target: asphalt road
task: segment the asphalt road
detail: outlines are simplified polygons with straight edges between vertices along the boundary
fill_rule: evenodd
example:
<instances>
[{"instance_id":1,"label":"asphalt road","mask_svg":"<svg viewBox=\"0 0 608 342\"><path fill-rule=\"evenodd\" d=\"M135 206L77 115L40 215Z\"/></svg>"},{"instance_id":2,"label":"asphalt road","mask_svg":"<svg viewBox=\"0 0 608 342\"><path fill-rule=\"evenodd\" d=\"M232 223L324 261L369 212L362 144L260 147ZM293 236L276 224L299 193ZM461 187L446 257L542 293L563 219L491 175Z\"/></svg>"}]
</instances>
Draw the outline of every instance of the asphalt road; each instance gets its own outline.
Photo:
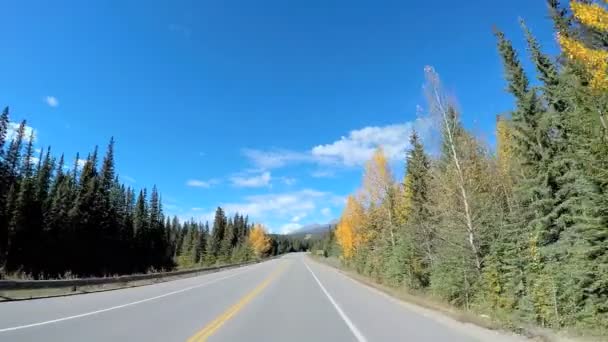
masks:
<instances>
[{"instance_id":1,"label":"asphalt road","mask_svg":"<svg viewBox=\"0 0 608 342\"><path fill-rule=\"evenodd\" d=\"M457 342L496 339L493 335L482 336L469 333L467 327L443 322L404 305L351 279L331 268L314 262L303 254L291 254L281 258L245 267L169 282L136 288L74 296L0 303L0 341L88 341L264 341L333 341L444 341Z\"/></svg>"}]
</instances>

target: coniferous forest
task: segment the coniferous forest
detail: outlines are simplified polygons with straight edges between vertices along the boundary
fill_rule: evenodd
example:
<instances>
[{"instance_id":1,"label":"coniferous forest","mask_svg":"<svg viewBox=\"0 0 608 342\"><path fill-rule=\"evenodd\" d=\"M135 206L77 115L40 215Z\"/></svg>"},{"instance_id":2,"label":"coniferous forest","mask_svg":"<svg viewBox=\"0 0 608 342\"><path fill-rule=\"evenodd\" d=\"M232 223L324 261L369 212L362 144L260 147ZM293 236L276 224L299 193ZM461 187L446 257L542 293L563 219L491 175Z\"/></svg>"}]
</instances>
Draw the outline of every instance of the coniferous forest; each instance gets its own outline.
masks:
<instances>
[{"instance_id":1,"label":"coniferous forest","mask_svg":"<svg viewBox=\"0 0 608 342\"><path fill-rule=\"evenodd\" d=\"M78 154L73 165L66 165L64 156L54 157L50 148L43 149L35 156L34 135L26 136L26 122L22 122L15 131L10 128L9 108L5 108L0 117L0 277L10 276L36 278L80 277L140 273L239 262L303 249L298 242L294 250L294 241L268 235L262 226L252 224L244 215L236 214L230 217L218 206L212 224L193 221L180 222L177 217L168 217L163 214L161 196L156 188L138 190L120 183L115 170L112 138L102 159L96 147L82 163Z\"/></svg>"},{"instance_id":2,"label":"coniferous forest","mask_svg":"<svg viewBox=\"0 0 608 342\"><path fill-rule=\"evenodd\" d=\"M498 54L503 63L506 89L514 98L514 107L509 113L497 113L495 151L463 126L461 113L451 95L444 91L438 74L431 66L425 69L426 78L427 114L423 119L430 123L437 139L435 149L423 145L424 139L414 131L405 160L405 174L394 179L382 149L378 149L365 167L361 189L349 197L335 234L339 254L344 264L380 283L428 294L465 309L498 317L504 321L534 323L547 327L576 327L606 331L608 325L608 9L603 1L571 1L569 8L561 7L557 0L548 0L548 7L561 51L557 57L546 54L530 29L521 20L522 36L527 41L527 51L516 51L511 42L499 29L495 29ZM524 71L521 58L529 58L535 68L534 76ZM331 254L331 244L326 242L323 248Z\"/></svg>"},{"instance_id":3,"label":"coniferous forest","mask_svg":"<svg viewBox=\"0 0 608 342\"><path fill-rule=\"evenodd\" d=\"M27 137L25 121L12 130L8 107L0 115L0 275L45 278L96 276L137 273L238 262L295 251L323 250L325 255L338 255L346 266L383 284L431 295L459 307L513 322L532 322L545 327L572 327L608 331L608 2L597 0L576 0L563 7L558 0L546 0L560 52L549 56L522 19L522 38L527 42L527 51L517 51L506 34L495 28L498 55L503 65L506 89L515 102L509 113L486 113L496 118L496 148L492 147L463 124L466 113L461 113L452 95L445 91L438 73L431 67L425 67L426 122L434 134L413 133L404 160L405 174L394 177L381 147L366 164L360 189L348 197L339 225L322 240L313 241L267 234L262 226L253 224L241 214L228 215L218 207L213 222L179 221L164 214L159 190L135 189L121 183L115 172L112 139L102 157L96 147L81 164L78 154L73 165L66 165L65 156L54 157L49 147L35 154L33 133ZM526 73L521 59L528 58L535 70Z\"/></svg>"}]
</instances>

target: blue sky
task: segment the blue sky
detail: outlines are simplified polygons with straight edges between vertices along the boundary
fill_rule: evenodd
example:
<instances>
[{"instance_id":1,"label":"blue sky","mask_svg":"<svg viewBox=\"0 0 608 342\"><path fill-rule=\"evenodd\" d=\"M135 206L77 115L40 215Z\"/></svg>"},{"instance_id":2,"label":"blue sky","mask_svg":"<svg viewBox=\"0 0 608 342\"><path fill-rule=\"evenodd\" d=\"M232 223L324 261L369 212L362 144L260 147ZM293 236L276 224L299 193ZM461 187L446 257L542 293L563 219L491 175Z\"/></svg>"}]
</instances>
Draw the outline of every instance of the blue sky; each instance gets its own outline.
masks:
<instances>
[{"instance_id":1,"label":"blue sky","mask_svg":"<svg viewBox=\"0 0 608 342\"><path fill-rule=\"evenodd\" d=\"M512 101L506 92L492 30L494 24L506 32L525 59L525 48L517 17L523 17L549 53L556 49L544 1L417 1L410 5L405 1L221 1L207 1L18 1L4 4L0 24L2 51L0 58L0 105L10 105L13 120L27 119L36 132L36 146L51 145L55 153L65 152L71 163L76 152L87 153L97 144L103 149L112 135L116 139L117 170L125 183L138 187L157 185L163 196L166 213L206 219L217 205L246 213L275 232L286 232L306 223L330 221L340 215L345 195L359 187L362 163L376 144L385 145L399 178L409 130L419 125L416 106L425 104L422 89L424 65L435 66L448 90L457 96L467 126L492 145L495 116L510 109Z\"/></svg>"}]
</instances>

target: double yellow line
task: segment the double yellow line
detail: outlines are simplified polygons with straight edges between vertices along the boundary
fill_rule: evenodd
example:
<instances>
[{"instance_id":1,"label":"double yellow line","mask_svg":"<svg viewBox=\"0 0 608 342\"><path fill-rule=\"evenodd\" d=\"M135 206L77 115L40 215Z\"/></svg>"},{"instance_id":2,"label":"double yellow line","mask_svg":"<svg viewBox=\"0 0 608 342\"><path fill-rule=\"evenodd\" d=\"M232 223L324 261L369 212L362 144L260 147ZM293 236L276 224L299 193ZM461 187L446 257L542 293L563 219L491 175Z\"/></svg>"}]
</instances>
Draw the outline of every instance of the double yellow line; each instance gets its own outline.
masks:
<instances>
[{"instance_id":1,"label":"double yellow line","mask_svg":"<svg viewBox=\"0 0 608 342\"><path fill-rule=\"evenodd\" d=\"M201 330L187 340L187 342L201 342L205 341L241 310L252 300L264 290L285 268L286 264L282 264L279 268L272 273L260 284L236 303Z\"/></svg>"}]
</instances>

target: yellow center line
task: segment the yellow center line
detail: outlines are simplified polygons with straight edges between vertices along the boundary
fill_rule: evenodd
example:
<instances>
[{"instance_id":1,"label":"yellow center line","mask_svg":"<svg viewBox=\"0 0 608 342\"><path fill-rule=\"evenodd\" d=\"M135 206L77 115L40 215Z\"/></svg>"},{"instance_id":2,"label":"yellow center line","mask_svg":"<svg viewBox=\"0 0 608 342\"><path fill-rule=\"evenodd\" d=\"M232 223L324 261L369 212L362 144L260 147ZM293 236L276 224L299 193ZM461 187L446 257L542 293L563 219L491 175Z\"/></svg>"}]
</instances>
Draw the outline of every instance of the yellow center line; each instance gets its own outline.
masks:
<instances>
[{"instance_id":1,"label":"yellow center line","mask_svg":"<svg viewBox=\"0 0 608 342\"><path fill-rule=\"evenodd\" d=\"M253 290L243 297L235 304L194 335L187 340L187 342L201 342L205 341L243 308L266 288L285 268L285 264L284 263Z\"/></svg>"}]
</instances>

